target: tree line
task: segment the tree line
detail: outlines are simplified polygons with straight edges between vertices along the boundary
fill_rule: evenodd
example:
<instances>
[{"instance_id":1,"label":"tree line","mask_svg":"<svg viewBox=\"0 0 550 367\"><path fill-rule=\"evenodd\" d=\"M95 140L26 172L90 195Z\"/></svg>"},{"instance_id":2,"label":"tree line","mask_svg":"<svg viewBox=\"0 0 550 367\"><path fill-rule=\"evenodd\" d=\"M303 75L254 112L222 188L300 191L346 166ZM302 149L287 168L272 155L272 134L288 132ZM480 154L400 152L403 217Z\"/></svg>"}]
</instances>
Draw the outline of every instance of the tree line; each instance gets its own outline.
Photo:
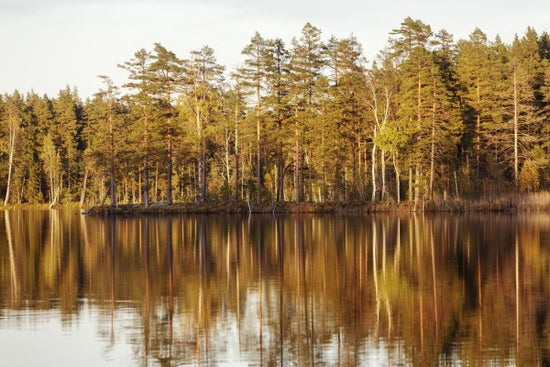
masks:
<instances>
[{"instance_id":1,"label":"tree line","mask_svg":"<svg viewBox=\"0 0 550 367\"><path fill-rule=\"evenodd\" d=\"M522 37L516 36L511 44L504 43L498 36L492 41L477 27L467 38L456 41L445 29L435 33L423 21L407 18L390 33L388 44L368 66L356 37L322 39L321 30L308 23L288 45L281 39L264 39L257 31L242 51L243 65L229 72L216 61L214 50L206 45L183 59L157 42L151 50L141 49L129 60L117 66L127 72L127 83L117 86L108 76L100 76L104 86L92 97L82 101L75 89L65 88L54 98L16 91L0 97L0 187L5 203L78 202L82 204L176 202L260 202L307 201L324 202L409 201L485 197L501 193L527 192L548 189L550 182L550 35L528 28Z\"/></svg>"}]
</instances>

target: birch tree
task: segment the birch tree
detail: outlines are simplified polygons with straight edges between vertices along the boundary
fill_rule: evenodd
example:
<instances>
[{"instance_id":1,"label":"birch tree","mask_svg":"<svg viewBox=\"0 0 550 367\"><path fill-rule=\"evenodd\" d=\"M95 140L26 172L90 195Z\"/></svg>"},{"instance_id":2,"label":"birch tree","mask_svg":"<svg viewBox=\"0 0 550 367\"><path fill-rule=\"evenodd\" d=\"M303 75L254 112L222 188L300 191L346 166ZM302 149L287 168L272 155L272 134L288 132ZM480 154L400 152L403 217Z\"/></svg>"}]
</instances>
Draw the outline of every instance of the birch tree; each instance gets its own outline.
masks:
<instances>
[{"instance_id":1,"label":"birch tree","mask_svg":"<svg viewBox=\"0 0 550 367\"><path fill-rule=\"evenodd\" d=\"M4 205L8 204L10 200L10 193L12 181L12 177L14 168L14 162L21 126L23 122L23 112L24 104L20 94L16 91L10 96L5 96L4 112L2 120L3 129L7 139L5 150L8 156L8 166L6 192L5 194Z\"/></svg>"}]
</instances>

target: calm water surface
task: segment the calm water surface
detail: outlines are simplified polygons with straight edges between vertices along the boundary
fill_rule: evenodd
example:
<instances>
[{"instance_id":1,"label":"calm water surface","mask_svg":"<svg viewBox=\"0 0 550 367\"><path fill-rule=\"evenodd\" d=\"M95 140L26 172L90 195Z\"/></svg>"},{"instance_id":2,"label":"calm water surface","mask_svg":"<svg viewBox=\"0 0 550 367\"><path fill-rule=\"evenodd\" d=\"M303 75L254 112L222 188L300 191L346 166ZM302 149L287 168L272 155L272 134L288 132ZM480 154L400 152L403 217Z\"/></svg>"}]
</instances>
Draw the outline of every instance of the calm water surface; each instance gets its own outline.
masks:
<instances>
[{"instance_id":1,"label":"calm water surface","mask_svg":"<svg viewBox=\"0 0 550 367\"><path fill-rule=\"evenodd\" d=\"M5 211L0 216L0 366L63 366L296 365L549 365L550 357L550 214L519 215L399 216L233 216L125 217L86 217L72 211L27 211Z\"/></svg>"}]
</instances>

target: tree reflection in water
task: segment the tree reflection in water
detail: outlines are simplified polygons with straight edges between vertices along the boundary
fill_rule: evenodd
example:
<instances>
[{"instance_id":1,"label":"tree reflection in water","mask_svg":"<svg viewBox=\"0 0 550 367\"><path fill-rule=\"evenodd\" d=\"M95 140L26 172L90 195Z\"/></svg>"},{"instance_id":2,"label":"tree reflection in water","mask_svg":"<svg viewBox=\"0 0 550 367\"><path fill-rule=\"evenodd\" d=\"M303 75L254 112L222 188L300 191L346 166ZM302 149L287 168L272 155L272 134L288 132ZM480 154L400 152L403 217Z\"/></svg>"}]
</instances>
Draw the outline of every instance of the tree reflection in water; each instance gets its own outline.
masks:
<instances>
[{"instance_id":1,"label":"tree reflection in water","mask_svg":"<svg viewBox=\"0 0 550 367\"><path fill-rule=\"evenodd\" d=\"M74 211L5 211L0 226L0 297L0 330L8 330L9 326L26 327L23 320L9 315L59 311L61 323L74 321L85 310L94 314L98 339L106 341L105 358L119 344L133 347L133 362L143 365L214 364L237 361L264 365L309 364L404 364L423 365L446 364L499 364L540 365L549 362L550 216L545 214L520 215L378 216L327 216L317 215L283 216L79 217Z\"/></svg>"}]
</instances>

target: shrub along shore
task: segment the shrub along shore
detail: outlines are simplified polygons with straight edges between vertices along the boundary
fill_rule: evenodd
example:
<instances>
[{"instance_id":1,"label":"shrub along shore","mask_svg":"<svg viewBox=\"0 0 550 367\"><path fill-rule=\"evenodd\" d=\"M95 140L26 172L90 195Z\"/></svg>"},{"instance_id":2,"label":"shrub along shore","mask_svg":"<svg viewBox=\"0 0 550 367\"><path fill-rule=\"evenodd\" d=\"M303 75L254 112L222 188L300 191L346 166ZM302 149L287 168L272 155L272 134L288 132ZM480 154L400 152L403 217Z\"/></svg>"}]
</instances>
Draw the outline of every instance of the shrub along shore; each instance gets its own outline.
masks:
<instances>
[{"instance_id":1,"label":"shrub along shore","mask_svg":"<svg viewBox=\"0 0 550 367\"><path fill-rule=\"evenodd\" d=\"M177 203L170 205L162 202L150 204L147 208L142 204L126 204L115 206L95 206L82 211L82 213L92 215L134 215L149 214L160 215L183 214L238 214L261 213L322 213L345 214L380 213L403 212L527 212L550 211L550 193L538 193L518 196L514 195L509 195L496 198L475 200L464 200L460 199L429 201L420 201L414 202L406 201L398 204L394 202L368 203L271 203L256 204L243 202L235 203L202 203L192 204Z\"/></svg>"},{"instance_id":2,"label":"shrub along shore","mask_svg":"<svg viewBox=\"0 0 550 367\"><path fill-rule=\"evenodd\" d=\"M308 202L294 203L290 202L278 203L263 203L259 204L246 202L228 203L209 202L205 203L175 203L169 206L164 202L151 203L147 208L144 204L120 204L116 206L102 205L83 207L76 202L57 204L30 204L26 203L3 206L3 210L20 209L35 209L39 210L56 209L70 209L77 210L86 215L150 215L199 214L268 214L312 213L345 214L428 212L454 212L458 213L475 212L479 213L488 212L550 212L550 191L529 194L513 195L503 195L498 197L479 199L457 199L426 201L404 201L400 203L390 202L343 202L337 203L333 202L315 203Z\"/></svg>"}]
</instances>

